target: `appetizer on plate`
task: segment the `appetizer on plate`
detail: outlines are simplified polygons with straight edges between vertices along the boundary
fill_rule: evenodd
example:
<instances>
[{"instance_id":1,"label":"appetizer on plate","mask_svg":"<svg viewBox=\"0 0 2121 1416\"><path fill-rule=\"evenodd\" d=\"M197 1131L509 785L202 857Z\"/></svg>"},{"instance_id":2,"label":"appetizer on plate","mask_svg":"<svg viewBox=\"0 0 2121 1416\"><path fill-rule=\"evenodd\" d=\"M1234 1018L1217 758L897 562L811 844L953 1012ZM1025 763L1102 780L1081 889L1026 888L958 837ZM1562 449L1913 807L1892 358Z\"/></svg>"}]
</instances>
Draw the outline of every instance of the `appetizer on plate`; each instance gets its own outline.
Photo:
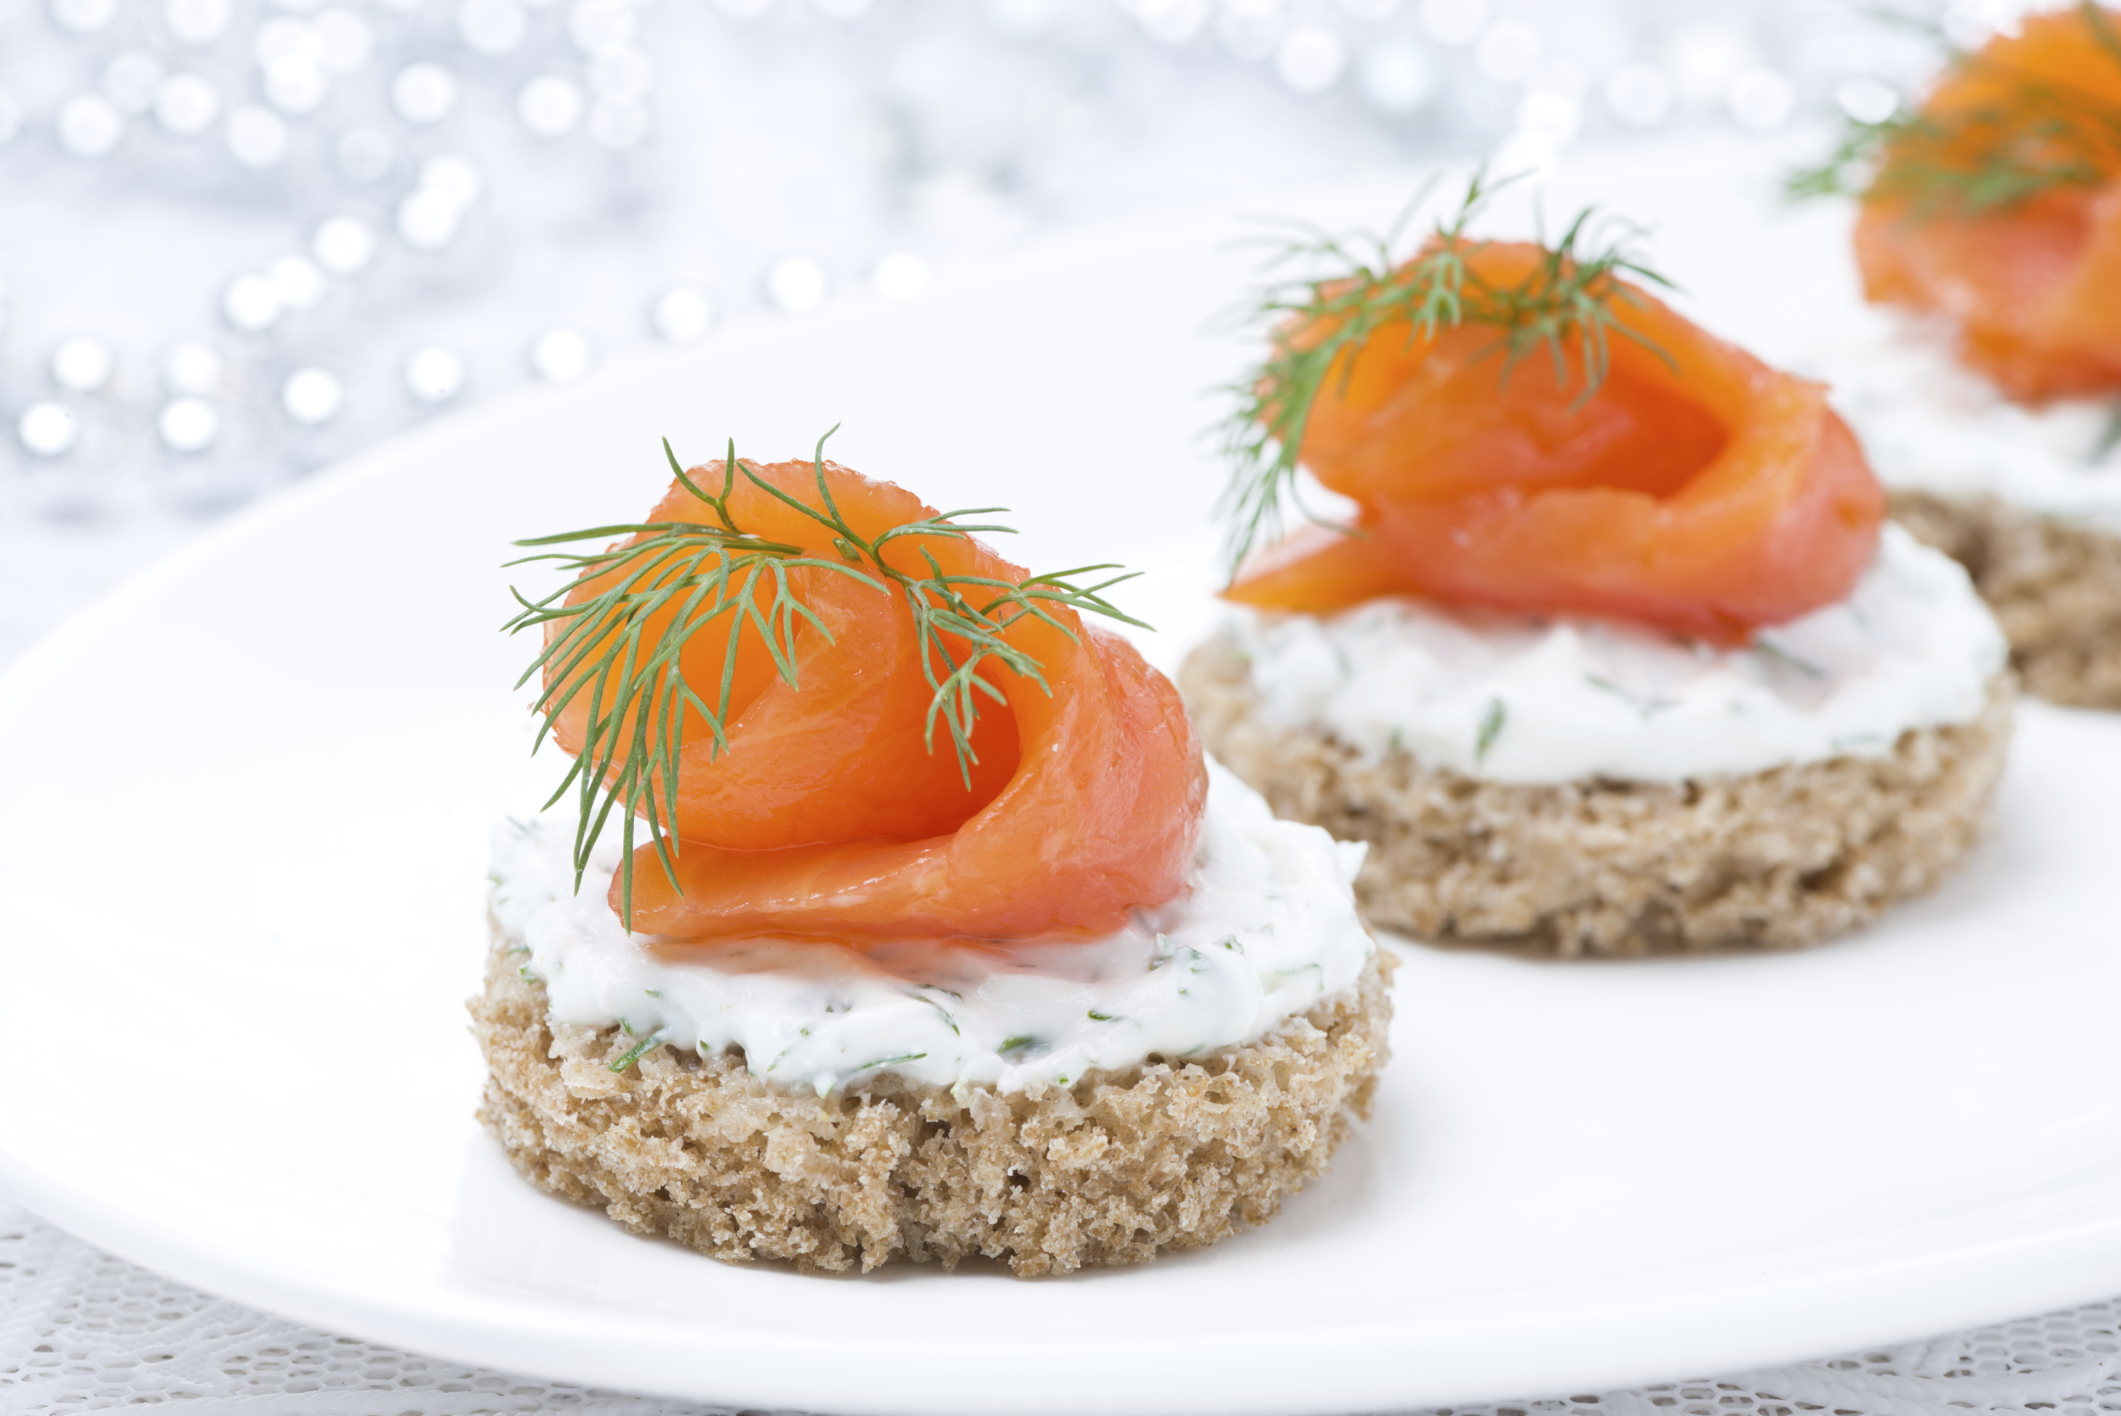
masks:
<instances>
[{"instance_id":1,"label":"appetizer on plate","mask_svg":"<svg viewBox=\"0 0 2121 1416\"><path fill-rule=\"evenodd\" d=\"M522 1172L543 1188L724 1259L780 1258L812 1271L987 1255L1031 1276L1201 1245L1273 1214L1283 1196L1322 1172L1386 1058L1388 959L1360 924L1349 885L1360 854L1316 829L1275 819L1254 792L1204 759L1175 689L1125 642L1082 618L1119 615L1084 571L1031 577L974 537L1000 528L933 511L907 491L821 459L683 469L647 520L525 544L602 548L551 553L573 578L512 622L543 633L537 708L574 765L544 814L497 828L487 989L470 1006L490 1071L481 1116Z\"/></svg>"},{"instance_id":2,"label":"appetizer on plate","mask_svg":"<svg viewBox=\"0 0 2121 1416\"><path fill-rule=\"evenodd\" d=\"M1884 497L1821 386L1776 371L1680 317L1643 287L1656 281L1617 241L1595 248L1583 218L1554 246L1473 240L1465 229L1484 198L1476 177L1462 212L1409 259L1351 260L1346 241L1308 250L1325 268L1268 294L1269 350L1232 419L1233 615L1186 663L1180 679L1208 748L1285 814L1371 845L1356 888L1368 920L1430 940L1520 944L1571 954L1811 944L1937 882L1975 840L2004 759L2012 715L2001 634L1958 566L1882 521ZM1351 525L1309 527L1262 549L1300 466L1350 506Z\"/></svg>"},{"instance_id":3,"label":"appetizer on plate","mask_svg":"<svg viewBox=\"0 0 2121 1416\"><path fill-rule=\"evenodd\" d=\"M2121 12L2088 3L2024 19L2020 30L1960 55L1918 111L1857 128L1833 162L1800 180L1800 190L1857 192L1861 196L1854 243L1867 297L1903 315L1896 327L1860 345L1827 351L1818 362L1891 492L1892 515L1967 566L2004 627L2028 691L2065 704L2121 708L2121 459L2114 456L2121 400Z\"/></svg>"}]
</instances>

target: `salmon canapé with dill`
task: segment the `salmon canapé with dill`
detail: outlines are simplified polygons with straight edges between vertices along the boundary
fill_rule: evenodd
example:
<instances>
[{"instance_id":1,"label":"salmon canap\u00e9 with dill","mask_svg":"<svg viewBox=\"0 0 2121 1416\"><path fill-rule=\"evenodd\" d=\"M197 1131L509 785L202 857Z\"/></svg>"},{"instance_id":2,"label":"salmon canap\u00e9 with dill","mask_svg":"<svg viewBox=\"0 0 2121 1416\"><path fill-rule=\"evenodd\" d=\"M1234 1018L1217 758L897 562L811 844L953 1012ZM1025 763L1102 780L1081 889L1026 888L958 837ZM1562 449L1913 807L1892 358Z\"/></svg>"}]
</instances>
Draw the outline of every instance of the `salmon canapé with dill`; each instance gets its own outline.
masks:
<instances>
[{"instance_id":1,"label":"salmon canap\u00e9 with dill","mask_svg":"<svg viewBox=\"0 0 2121 1416\"><path fill-rule=\"evenodd\" d=\"M1941 877L1975 840L2009 740L2010 704L1999 631L1958 567L1882 523L1885 497L1822 386L1769 367L1671 308L1627 228L1586 213L1553 245L1475 237L1490 195L1476 175L1460 208L1411 252L1354 260L1347 237L1284 254L1307 272L1261 296L1262 359L1238 390L1225 444L1233 465L1231 617L1180 676L1205 741L1281 811L1372 847L1357 888L1367 919L1424 938L1591 954L1807 944L1853 927ZM1307 479L1343 500L1346 519L1279 535L1283 504Z\"/></svg>"},{"instance_id":2,"label":"salmon canap\u00e9 with dill","mask_svg":"<svg viewBox=\"0 0 2121 1416\"><path fill-rule=\"evenodd\" d=\"M725 1259L782 1258L813 1270L986 1255L1028 1276L1211 1243L1321 1172L1383 1064L1388 964L1356 916L1350 883L1360 854L1312 827L1275 820L1256 794L1206 759L1174 687L1104 622L1129 621L1107 595L1129 578L1108 565L1034 576L988 547L990 510L941 514L901 487L825 460L758 464L735 456L685 470L644 521L525 542L565 583L522 606L510 628L537 635L535 710L570 766L544 811L496 829L493 957L474 1013L490 1067L483 1117L534 1183Z\"/></svg>"},{"instance_id":3,"label":"salmon canap\u00e9 with dill","mask_svg":"<svg viewBox=\"0 0 2121 1416\"><path fill-rule=\"evenodd\" d=\"M1875 331L1822 344L1814 362L1841 386L1840 399L1871 449L1898 520L1966 565L2008 634L2014 667L2032 693L2076 706L2121 708L2121 360L2121 10L2086 3L2023 18L2016 28L1950 56L1926 98L1870 123L1853 123L1833 160L1794 179L1798 190L1858 199L1853 248L1867 296L1884 315Z\"/></svg>"}]
</instances>

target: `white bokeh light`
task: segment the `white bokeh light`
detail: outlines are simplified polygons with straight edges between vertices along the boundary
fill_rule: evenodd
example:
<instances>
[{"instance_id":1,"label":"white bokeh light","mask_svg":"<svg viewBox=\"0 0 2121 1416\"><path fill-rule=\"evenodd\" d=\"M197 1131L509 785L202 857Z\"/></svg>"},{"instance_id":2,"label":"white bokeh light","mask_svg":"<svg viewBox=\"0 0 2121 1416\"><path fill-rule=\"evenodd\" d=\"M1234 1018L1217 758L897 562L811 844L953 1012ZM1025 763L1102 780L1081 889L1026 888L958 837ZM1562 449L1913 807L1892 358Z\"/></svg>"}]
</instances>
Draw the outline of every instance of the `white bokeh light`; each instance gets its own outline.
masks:
<instances>
[{"instance_id":1,"label":"white bokeh light","mask_svg":"<svg viewBox=\"0 0 2121 1416\"><path fill-rule=\"evenodd\" d=\"M181 341L170 348L164 358L163 379L165 386L173 393L185 395L206 395L218 390L223 376L223 360L213 348L199 341Z\"/></svg>"},{"instance_id":2,"label":"white bokeh light","mask_svg":"<svg viewBox=\"0 0 2121 1416\"><path fill-rule=\"evenodd\" d=\"M531 351L531 366L536 375L544 381L557 384L573 382L586 374L592 362L592 353L587 339L579 332L567 327L547 331L535 341Z\"/></svg>"},{"instance_id":3,"label":"white bokeh light","mask_svg":"<svg viewBox=\"0 0 2121 1416\"><path fill-rule=\"evenodd\" d=\"M109 382L115 367L114 355L106 344L93 338L77 336L63 341L54 352L50 366L51 377L60 387L74 393L87 394L99 391Z\"/></svg>"},{"instance_id":4,"label":"white bokeh light","mask_svg":"<svg viewBox=\"0 0 2121 1416\"><path fill-rule=\"evenodd\" d=\"M355 274L366 268L373 258L377 247L376 233L368 223L356 217L342 215L328 218L317 227L311 238L311 253L320 267L334 275L346 276Z\"/></svg>"},{"instance_id":5,"label":"white bokeh light","mask_svg":"<svg viewBox=\"0 0 2121 1416\"><path fill-rule=\"evenodd\" d=\"M298 116L312 112L322 103L330 88L330 80L314 58L306 55L287 55L273 61L263 69L263 87L267 98L273 107L286 114Z\"/></svg>"},{"instance_id":6,"label":"white bokeh light","mask_svg":"<svg viewBox=\"0 0 2121 1416\"><path fill-rule=\"evenodd\" d=\"M78 428L74 415L64 405L54 401L45 400L32 403L21 413L17 426L18 437L25 450L36 457L56 457L71 449L77 440Z\"/></svg>"},{"instance_id":7,"label":"white bokeh light","mask_svg":"<svg viewBox=\"0 0 2121 1416\"><path fill-rule=\"evenodd\" d=\"M197 453L211 446L217 439L220 428L220 417L212 405L197 397L182 397L173 400L163 406L157 418L157 431L162 442L173 451L183 454Z\"/></svg>"},{"instance_id":8,"label":"white bokeh light","mask_svg":"<svg viewBox=\"0 0 2121 1416\"><path fill-rule=\"evenodd\" d=\"M283 384L281 401L283 409L292 420L304 426L319 426L336 417L344 403L344 387L336 375L319 368L310 367L297 370Z\"/></svg>"},{"instance_id":9,"label":"white bokeh light","mask_svg":"<svg viewBox=\"0 0 2121 1416\"><path fill-rule=\"evenodd\" d=\"M413 398L424 404L437 405L453 399L463 388L466 377L465 363L453 350L439 346L429 346L416 351L407 361L404 371L404 380L407 390Z\"/></svg>"},{"instance_id":10,"label":"white bokeh light","mask_svg":"<svg viewBox=\"0 0 2121 1416\"><path fill-rule=\"evenodd\" d=\"M282 306L270 280L260 275L246 275L231 282L224 292L222 306L224 316L233 328L248 333L258 333L270 328L282 314Z\"/></svg>"},{"instance_id":11,"label":"white bokeh light","mask_svg":"<svg viewBox=\"0 0 2121 1416\"><path fill-rule=\"evenodd\" d=\"M555 75L547 75L530 80L519 93L517 107L519 119L531 133L549 138L562 136L578 127L587 104L580 86L570 79Z\"/></svg>"},{"instance_id":12,"label":"white bokeh light","mask_svg":"<svg viewBox=\"0 0 2121 1416\"><path fill-rule=\"evenodd\" d=\"M98 158L109 154L117 145L124 132L124 118L116 106L100 94L81 94L67 101L60 109L55 126L60 145L75 156Z\"/></svg>"},{"instance_id":13,"label":"white bokeh light","mask_svg":"<svg viewBox=\"0 0 2121 1416\"><path fill-rule=\"evenodd\" d=\"M400 237L410 245L423 250L437 250L453 241L461 224L463 208L432 190L421 188L410 193L398 206L395 225Z\"/></svg>"},{"instance_id":14,"label":"white bokeh light","mask_svg":"<svg viewBox=\"0 0 2121 1416\"><path fill-rule=\"evenodd\" d=\"M703 337L711 325L714 311L711 303L701 291L690 287L678 287L667 292L657 300L653 310L652 321L658 336L671 343L690 343Z\"/></svg>"}]
</instances>

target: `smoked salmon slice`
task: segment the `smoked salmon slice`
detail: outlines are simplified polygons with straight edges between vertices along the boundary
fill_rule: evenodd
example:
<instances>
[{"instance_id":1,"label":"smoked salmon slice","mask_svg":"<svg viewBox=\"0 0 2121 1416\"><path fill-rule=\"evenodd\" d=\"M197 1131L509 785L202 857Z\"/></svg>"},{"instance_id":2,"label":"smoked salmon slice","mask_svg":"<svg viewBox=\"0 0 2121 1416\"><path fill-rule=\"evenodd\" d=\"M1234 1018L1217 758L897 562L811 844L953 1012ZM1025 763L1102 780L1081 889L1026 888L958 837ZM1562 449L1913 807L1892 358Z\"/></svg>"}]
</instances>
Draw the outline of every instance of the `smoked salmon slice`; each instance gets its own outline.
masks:
<instances>
[{"instance_id":1,"label":"smoked salmon slice","mask_svg":"<svg viewBox=\"0 0 2121 1416\"><path fill-rule=\"evenodd\" d=\"M733 460L681 476L627 544L647 544L662 528L726 525L782 550L788 593L805 611L787 620L785 668L769 648L776 581L756 581L747 605L759 618L696 616L676 662L685 684L712 708L729 685L719 738L699 710L688 707L667 814L672 842L667 870L654 845L640 846L631 862L631 928L678 942L770 937L837 941L1087 939L1121 928L1132 911L1176 897L1192 865L1207 785L1201 751L1174 687L1122 639L1090 625L1062 598L1034 599L1040 613L1020 613L1021 599L972 622L1000 596L1062 583L1034 580L899 487L822 460L761 465ZM592 657L558 655L544 664L555 738L572 755L594 748L593 717L612 701L586 682ZM976 708L961 757L937 709L936 679L967 659L969 641L948 625L986 623L1024 666L987 656L965 696ZM618 560L583 575L565 598L569 608L591 605L635 564ZM640 619L639 632L650 643L688 609L676 595ZM925 641L911 597L934 609ZM558 642L570 620L546 621L547 645ZM629 903L615 879L611 904L625 917ZM649 694L648 719L669 710ZM692 563L713 572L711 552Z\"/></svg>"},{"instance_id":2,"label":"smoked salmon slice","mask_svg":"<svg viewBox=\"0 0 2121 1416\"><path fill-rule=\"evenodd\" d=\"M2068 11L2026 17L2018 34L2000 36L1958 62L1913 117L1890 129L1862 202L1854 244L1868 299L1940 315L1956 329L1961 356L2013 398L2030 403L2121 389L2121 55L2121 13L2086 3Z\"/></svg>"},{"instance_id":3,"label":"smoked salmon slice","mask_svg":"<svg viewBox=\"0 0 2121 1416\"><path fill-rule=\"evenodd\" d=\"M1851 433L1827 405L1823 387L1771 370L1743 351L1712 337L1634 284L1604 275L1586 294L1604 302L1613 326L1601 358L1578 343L1556 344L1516 363L1499 354L1497 330L1468 324L1421 330L1405 317L1387 321L1340 357L1318 386L1303 427L1299 458L1326 487L1354 499L1362 509L1348 532L1309 528L1243 565L1226 597L1266 608L1323 614L1384 594L1411 594L1514 611L1621 617L1724 643L1845 597L1872 557L1885 501ZM1553 269L1551 251L1528 243L1484 243L1463 250L1468 278L1496 290L1523 289ZM1319 333L1299 326L1282 330L1280 339L1299 343ZM1595 381L1585 359L1602 358Z\"/></svg>"}]
</instances>

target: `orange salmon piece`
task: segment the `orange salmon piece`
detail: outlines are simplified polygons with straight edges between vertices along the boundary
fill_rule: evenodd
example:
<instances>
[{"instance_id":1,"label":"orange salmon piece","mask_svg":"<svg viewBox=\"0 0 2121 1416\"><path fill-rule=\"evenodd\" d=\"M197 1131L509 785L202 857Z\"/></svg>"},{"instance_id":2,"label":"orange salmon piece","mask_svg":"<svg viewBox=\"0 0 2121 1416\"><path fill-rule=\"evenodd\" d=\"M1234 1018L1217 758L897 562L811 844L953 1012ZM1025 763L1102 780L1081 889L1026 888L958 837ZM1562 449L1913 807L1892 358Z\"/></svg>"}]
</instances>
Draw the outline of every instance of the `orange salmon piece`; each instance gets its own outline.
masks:
<instances>
[{"instance_id":1,"label":"orange salmon piece","mask_svg":"<svg viewBox=\"0 0 2121 1416\"><path fill-rule=\"evenodd\" d=\"M932 693L904 590L802 568L790 580L831 631L831 641L808 625L798 628L798 684L782 681L754 632L738 635L735 680L751 694L729 719L729 747L718 752L704 724L688 725L678 773L676 887L648 845L634 856L634 929L683 942L769 937L854 943L917 939L1060 939L1103 935L1123 925L1131 911L1175 897L1191 867L1207 785L1201 752L1175 689L1123 640L1083 624L1071 609L1048 607L1060 627L1026 616L1007 628L1005 640L1037 659L1048 689L992 660L981 673L1005 701L983 701L971 740L978 759L968 790L945 723L937 720L933 752L925 736ZM937 514L904 489L826 462L823 473L840 516L863 539ZM882 551L891 567L921 578L931 575L923 551L950 573L1020 584L1027 574L974 540L931 534L892 539ZM727 502L744 531L824 557L837 556L830 531L739 475ZM680 665L688 683L712 703L719 691L728 636L711 625L688 644ZM750 467L763 480L814 507L819 504L815 464L794 462ZM675 484L649 520L717 522L713 510ZM579 750L586 707L557 724L562 747ZM691 473L701 486L720 486L720 467Z\"/></svg>"},{"instance_id":2,"label":"orange salmon piece","mask_svg":"<svg viewBox=\"0 0 2121 1416\"><path fill-rule=\"evenodd\" d=\"M1309 529L1252 560L1225 595L1264 608L1323 614L1384 594L1411 594L1514 611L1617 616L1725 643L1845 597L1872 557L1885 500L1852 435L1826 405L1824 388L1776 371L1705 332L1641 290L1627 285L1608 306L1631 338L1611 333L1606 378L1587 398L1580 351L1567 353L1561 378L1544 349L1512 369L1497 352L1497 332L1468 325L1421 338L1405 323L1380 328L1322 384L1307 421L1300 457L1323 484L1362 506L1353 535ZM1535 245L1497 242L1469 252L1469 265L1494 285L1515 285L1544 257Z\"/></svg>"},{"instance_id":3,"label":"orange salmon piece","mask_svg":"<svg viewBox=\"0 0 2121 1416\"><path fill-rule=\"evenodd\" d=\"M2121 53L2107 45L2081 8L2025 18L2019 35L1996 37L1942 81L1922 107L1921 119L1964 126L1950 141L1888 143L1860 213L1854 239L1867 299L1942 315L1955 328L1961 359L1993 380L2008 396L2027 403L2121 390ZM2090 147L2065 156L2088 167L2095 180L2056 186L2022 203L1975 211L1954 209L1909 193L1916 165L1970 170L2003 132L2035 154L2041 150L2042 115L2026 110L2028 85L2083 113L2087 131L2102 134ZM2107 29L2121 37L2121 15L2104 11Z\"/></svg>"}]
</instances>

